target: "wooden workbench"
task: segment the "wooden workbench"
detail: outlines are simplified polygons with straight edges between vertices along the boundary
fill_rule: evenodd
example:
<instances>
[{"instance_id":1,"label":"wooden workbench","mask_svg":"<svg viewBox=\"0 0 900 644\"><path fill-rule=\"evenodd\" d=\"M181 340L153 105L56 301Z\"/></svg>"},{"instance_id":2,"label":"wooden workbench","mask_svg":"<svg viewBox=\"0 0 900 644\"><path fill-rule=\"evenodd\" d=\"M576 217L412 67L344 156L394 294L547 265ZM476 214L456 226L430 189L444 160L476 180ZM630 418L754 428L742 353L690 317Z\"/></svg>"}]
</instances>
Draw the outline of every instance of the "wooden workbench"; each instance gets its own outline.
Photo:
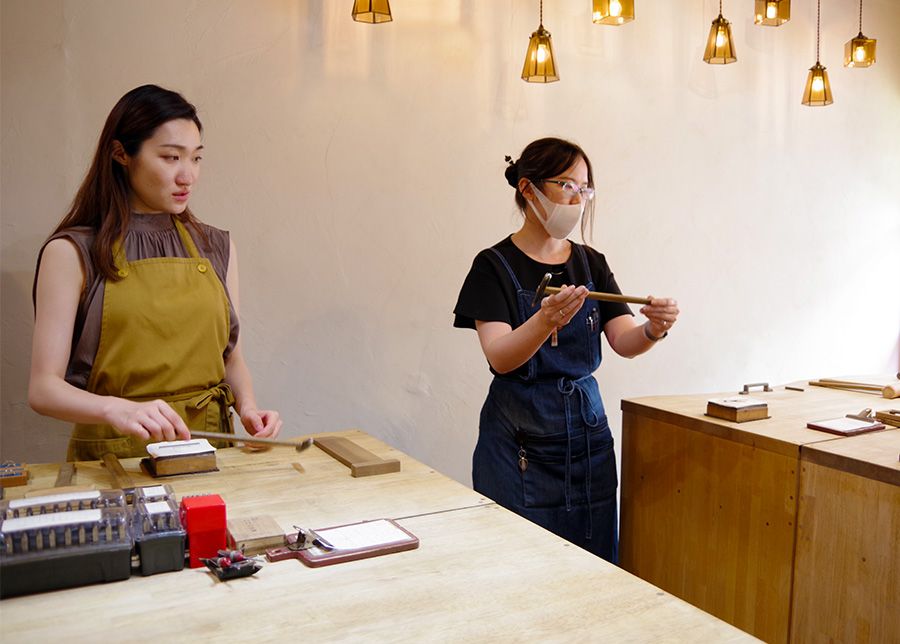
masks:
<instances>
[{"instance_id":1,"label":"wooden workbench","mask_svg":"<svg viewBox=\"0 0 900 644\"><path fill-rule=\"evenodd\" d=\"M736 392L696 395L651 397L622 401L623 418L620 559L623 568L766 641L900 641L897 579L900 569L899 430L846 438L805 428L807 422L854 414L866 407L878 410L898 407L898 402L867 394L811 387L797 382L804 392L777 387L771 392L753 391L750 396L767 400L770 418L740 424L704 416L708 399L733 396ZM859 621L852 631L834 629L850 610ZM836 560L849 576L839 577L825 571ZM885 583L882 573L895 575L892 583ZM878 534L864 534L878 523ZM856 580L852 586L845 585L844 578ZM858 557L867 557L860 571Z\"/></svg>"},{"instance_id":2,"label":"wooden workbench","mask_svg":"<svg viewBox=\"0 0 900 644\"><path fill-rule=\"evenodd\" d=\"M288 531L293 524L316 528L368 519L393 518L421 539L417 550L313 570L294 560L267 565L253 577L222 583L201 568L0 601L0 638L4 641L95 641L103 635L121 640L171 639L360 641L520 641L524 639L584 641L749 641L744 633L506 511L476 493L359 431L339 432L382 458L400 458L402 472L354 479L346 468L315 448L299 454L286 448L253 455L234 448L218 451L220 472L168 478L177 495L218 492L225 500L229 517L270 514ZM108 484L108 475L97 462L77 464L76 483ZM53 485L56 466L34 466L31 487ZM122 462L138 485L152 482L137 471L137 458ZM300 461L304 471L299 473L291 464Z\"/></svg>"}]
</instances>

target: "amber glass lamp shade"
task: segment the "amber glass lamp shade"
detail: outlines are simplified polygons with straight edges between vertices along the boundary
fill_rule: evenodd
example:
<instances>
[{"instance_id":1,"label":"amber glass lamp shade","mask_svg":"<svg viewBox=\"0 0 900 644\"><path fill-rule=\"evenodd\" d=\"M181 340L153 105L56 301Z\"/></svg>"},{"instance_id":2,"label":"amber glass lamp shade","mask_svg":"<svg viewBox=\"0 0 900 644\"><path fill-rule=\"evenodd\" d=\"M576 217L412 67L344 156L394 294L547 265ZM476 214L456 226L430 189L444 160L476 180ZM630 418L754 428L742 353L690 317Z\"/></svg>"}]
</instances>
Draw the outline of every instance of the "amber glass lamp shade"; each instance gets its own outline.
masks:
<instances>
[{"instance_id":1,"label":"amber glass lamp shade","mask_svg":"<svg viewBox=\"0 0 900 644\"><path fill-rule=\"evenodd\" d=\"M634 20L634 0L593 0L592 7L592 23L618 26L630 21Z\"/></svg>"},{"instance_id":2,"label":"amber glass lamp shade","mask_svg":"<svg viewBox=\"0 0 900 644\"><path fill-rule=\"evenodd\" d=\"M389 0L353 0L352 18L356 21L373 24L377 24L392 21L392 17L389 2Z\"/></svg>"},{"instance_id":3,"label":"amber glass lamp shade","mask_svg":"<svg viewBox=\"0 0 900 644\"><path fill-rule=\"evenodd\" d=\"M790 20L790 0L755 0L755 13L754 20L755 24L769 26L779 26Z\"/></svg>"},{"instance_id":4,"label":"amber glass lamp shade","mask_svg":"<svg viewBox=\"0 0 900 644\"><path fill-rule=\"evenodd\" d=\"M551 35L541 24L538 29L531 34L523 68L521 78L527 82L544 83L554 82L560 80L556 68L552 45Z\"/></svg>"},{"instance_id":5,"label":"amber glass lamp shade","mask_svg":"<svg viewBox=\"0 0 900 644\"><path fill-rule=\"evenodd\" d=\"M860 32L857 37L853 38L845 44L844 61L844 66L849 67L866 67L870 66L876 62L876 40L867 38Z\"/></svg>"},{"instance_id":6,"label":"amber glass lamp shade","mask_svg":"<svg viewBox=\"0 0 900 644\"><path fill-rule=\"evenodd\" d=\"M737 61L733 42L730 23L720 14L712 23L704 55L703 60L710 64L728 64Z\"/></svg>"},{"instance_id":7,"label":"amber glass lamp shade","mask_svg":"<svg viewBox=\"0 0 900 644\"><path fill-rule=\"evenodd\" d=\"M815 65L810 68L802 101L802 104L809 106L823 106L832 104L833 100L831 89L826 69L817 61Z\"/></svg>"}]
</instances>

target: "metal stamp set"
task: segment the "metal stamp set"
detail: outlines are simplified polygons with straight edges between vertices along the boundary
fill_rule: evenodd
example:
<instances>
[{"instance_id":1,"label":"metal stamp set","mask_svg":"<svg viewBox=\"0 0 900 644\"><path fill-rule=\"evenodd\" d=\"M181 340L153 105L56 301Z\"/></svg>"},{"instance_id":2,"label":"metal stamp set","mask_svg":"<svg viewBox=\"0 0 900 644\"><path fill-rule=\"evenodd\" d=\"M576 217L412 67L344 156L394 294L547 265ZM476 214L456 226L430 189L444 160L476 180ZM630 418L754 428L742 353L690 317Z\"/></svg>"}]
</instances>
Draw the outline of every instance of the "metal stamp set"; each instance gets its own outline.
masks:
<instances>
[{"instance_id":1,"label":"metal stamp set","mask_svg":"<svg viewBox=\"0 0 900 644\"><path fill-rule=\"evenodd\" d=\"M185 534L171 488L167 485L136 489L133 506L128 506L123 490L95 490L0 501L0 598L125 579L131 575L134 562L144 575L183 569L184 564Z\"/></svg>"}]
</instances>

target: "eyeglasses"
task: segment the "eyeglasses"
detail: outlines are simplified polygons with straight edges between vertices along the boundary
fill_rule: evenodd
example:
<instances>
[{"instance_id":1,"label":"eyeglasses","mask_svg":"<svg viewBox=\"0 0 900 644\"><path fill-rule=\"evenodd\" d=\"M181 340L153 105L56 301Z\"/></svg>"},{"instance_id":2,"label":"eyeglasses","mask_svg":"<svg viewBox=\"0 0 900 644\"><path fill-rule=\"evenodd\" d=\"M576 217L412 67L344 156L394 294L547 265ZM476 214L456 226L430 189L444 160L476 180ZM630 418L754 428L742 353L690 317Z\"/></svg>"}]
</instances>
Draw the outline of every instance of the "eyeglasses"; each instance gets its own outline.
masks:
<instances>
[{"instance_id":1,"label":"eyeglasses","mask_svg":"<svg viewBox=\"0 0 900 644\"><path fill-rule=\"evenodd\" d=\"M553 183L559 185L564 193L569 197L580 196L583 200L588 201L592 200L595 193L594 188L587 186L580 186L575 182L568 180L544 179L541 182L548 183Z\"/></svg>"}]
</instances>

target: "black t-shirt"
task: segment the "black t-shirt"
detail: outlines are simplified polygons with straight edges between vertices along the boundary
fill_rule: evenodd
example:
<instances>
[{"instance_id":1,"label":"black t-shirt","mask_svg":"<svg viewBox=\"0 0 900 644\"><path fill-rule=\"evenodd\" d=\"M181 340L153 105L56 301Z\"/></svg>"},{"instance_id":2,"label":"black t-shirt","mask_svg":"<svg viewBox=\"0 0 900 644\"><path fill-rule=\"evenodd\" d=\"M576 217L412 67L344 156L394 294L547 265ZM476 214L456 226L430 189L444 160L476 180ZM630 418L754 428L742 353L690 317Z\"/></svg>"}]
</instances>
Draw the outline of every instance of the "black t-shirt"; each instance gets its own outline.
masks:
<instances>
[{"instance_id":1,"label":"black t-shirt","mask_svg":"<svg viewBox=\"0 0 900 644\"><path fill-rule=\"evenodd\" d=\"M475 320L506 322L515 328L520 324L516 291L508 272L500 260L490 249L485 249L476 256L460 292L454 311L455 316L454 327L475 329ZM511 267L523 289L534 291L548 271L554 276L549 284L553 286L586 284L587 280L579 253L573 248L569 258L565 264L546 264L535 261L519 249L509 236L493 246L504 258ZM586 253L594 291L622 294L606 261L604 255L588 246L581 246ZM609 320L622 315L632 315L630 308L626 303L597 301L601 330ZM517 373L527 368L521 366Z\"/></svg>"}]
</instances>

